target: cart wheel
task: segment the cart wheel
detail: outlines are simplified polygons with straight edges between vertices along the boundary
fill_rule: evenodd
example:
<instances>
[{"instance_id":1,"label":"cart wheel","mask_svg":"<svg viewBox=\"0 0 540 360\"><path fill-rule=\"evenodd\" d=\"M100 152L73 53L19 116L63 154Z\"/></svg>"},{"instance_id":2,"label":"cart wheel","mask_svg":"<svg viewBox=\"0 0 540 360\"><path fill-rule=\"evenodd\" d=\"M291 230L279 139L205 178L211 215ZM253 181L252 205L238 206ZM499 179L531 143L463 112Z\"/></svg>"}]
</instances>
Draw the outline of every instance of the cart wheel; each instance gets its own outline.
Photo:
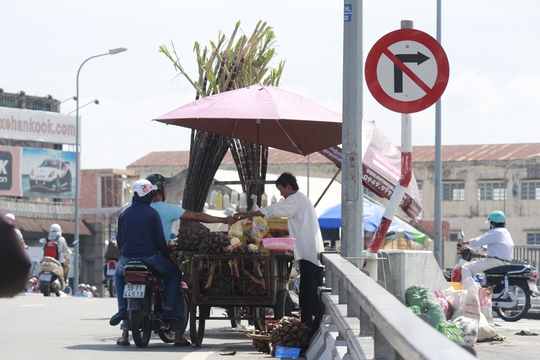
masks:
<instances>
[{"instance_id":1,"label":"cart wheel","mask_svg":"<svg viewBox=\"0 0 540 360\"><path fill-rule=\"evenodd\" d=\"M209 316L210 310L210 306L198 306L194 304L191 304L190 309L190 337L192 342L196 347L200 347L202 343L204 337L205 325L205 321ZM199 311L199 316L197 316L197 307Z\"/></svg>"},{"instance_id":2,"label":"cart wheel","mask_svg":"<svg viewBox=\"0 0 540 360\"><path fill-rule=\"evenodd\" d=\"M289 291L286 289L281 289L277 294L274 316L275 320L279 320L285 316L291 316L292 312L292 305L293 307L292 301L290 297Z\"/></svg>"}]
</instances>

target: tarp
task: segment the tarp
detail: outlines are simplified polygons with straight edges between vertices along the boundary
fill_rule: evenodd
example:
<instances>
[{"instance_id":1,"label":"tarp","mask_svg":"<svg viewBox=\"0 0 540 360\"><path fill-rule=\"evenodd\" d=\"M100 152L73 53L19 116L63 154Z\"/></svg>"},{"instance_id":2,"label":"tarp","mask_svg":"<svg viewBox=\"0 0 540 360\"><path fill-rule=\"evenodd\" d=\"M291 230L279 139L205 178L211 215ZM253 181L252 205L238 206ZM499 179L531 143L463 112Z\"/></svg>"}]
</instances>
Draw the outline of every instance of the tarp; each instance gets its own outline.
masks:
<instances>
[{"instance_id":1,"label":"tarp","mask_svg":"<svg viewBox=\"0 0 540 360\"><path fill-rule=\"evenodd\" d=\"M422 244L425 248L429 248L429 237L410 225L396 217L392 221L386 237L387 240L400 239L410 240ZM381 221L385 208L369 200L364 198L364 204L363 208L364 218L364 237L371 237L375 232ZM341 204L337 204L324 211L318 218L319 226L323 229L336 229L341 227Z\"/></svg>"}]
</instances>

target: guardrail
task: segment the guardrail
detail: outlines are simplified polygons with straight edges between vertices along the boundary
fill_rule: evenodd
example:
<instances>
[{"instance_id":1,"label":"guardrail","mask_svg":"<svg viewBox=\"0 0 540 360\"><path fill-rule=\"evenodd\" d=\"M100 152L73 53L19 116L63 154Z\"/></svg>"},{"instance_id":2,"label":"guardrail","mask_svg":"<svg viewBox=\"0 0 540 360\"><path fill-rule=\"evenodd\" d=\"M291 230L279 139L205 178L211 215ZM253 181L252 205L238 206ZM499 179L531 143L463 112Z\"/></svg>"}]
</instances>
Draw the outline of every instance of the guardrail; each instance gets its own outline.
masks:
<instances>
[{"instance_id":1,"label":"guardrail","mask_svg":"<svg viewBox=\"0 0 540 360\"><path fill-rule=\"evenodd\" d=\"M317 339L326 343L327 348L323 350L308 350L308 358L324 358L320 354L324 352L333 358L350 359L367 359L366 354L372 354L374 359L436 359L440 360L475 359L475 357L464 348L446 338L428 323L408 309L396 298L376 282L344 258L337 254L323 254L322 259L325 266L326 286L330 293L320 293L326 308L326 313L330 316L333 329L340 334L332 341ZM346 352L338 357L337 344L346 347ZM328 346L335 348L329 350Z\"/></svg>"},{"instance_id":2,"label":"guardrail","mask_svg":"<svg viewBox=\"0 0 540 360\"><path fill-rule=\"evenodd\" d=\"M527 264L532 266L539 270L540 264L540 245L514 245L514 259L511 263ZM537 280L540 281L540 279Z\"/></svg>"}]
</instances>

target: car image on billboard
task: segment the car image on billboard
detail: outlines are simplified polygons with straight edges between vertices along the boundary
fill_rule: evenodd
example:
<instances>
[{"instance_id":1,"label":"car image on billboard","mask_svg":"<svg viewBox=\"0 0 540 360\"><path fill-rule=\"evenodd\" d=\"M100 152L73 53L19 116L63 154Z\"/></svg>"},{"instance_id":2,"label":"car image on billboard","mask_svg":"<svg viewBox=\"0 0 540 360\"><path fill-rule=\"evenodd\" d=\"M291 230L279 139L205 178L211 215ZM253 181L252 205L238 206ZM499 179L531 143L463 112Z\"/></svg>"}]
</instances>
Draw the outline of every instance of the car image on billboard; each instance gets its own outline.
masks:
<instances>
[{"instance_id":1,"label":"car image on billboard","mask_svg":"<svg viewBox=\"0 0 540 360\"><path fill-rule=\"evenodd\" d=\"M69 169L69 162L56 159L44 159L40 165L31 169L29 175L30 185L30 189L35 190L42 190L59 192L64 191L71 191L72 179L71 171Z\"/></svg>"}]
</instances>

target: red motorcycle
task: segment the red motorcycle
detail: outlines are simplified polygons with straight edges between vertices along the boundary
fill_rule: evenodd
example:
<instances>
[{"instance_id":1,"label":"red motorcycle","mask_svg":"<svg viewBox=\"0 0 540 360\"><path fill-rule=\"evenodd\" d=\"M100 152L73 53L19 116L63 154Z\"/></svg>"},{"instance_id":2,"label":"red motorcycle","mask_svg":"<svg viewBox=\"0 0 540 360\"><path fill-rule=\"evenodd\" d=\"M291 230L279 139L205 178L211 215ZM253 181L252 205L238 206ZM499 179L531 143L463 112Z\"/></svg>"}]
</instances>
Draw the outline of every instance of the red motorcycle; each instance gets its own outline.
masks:
<instances>
[{"instance_id":1,"label":"red motorcycle","mask_svg":"<svg viewBox=\"0 0 540 360\"><path fill-rule=\"evenodd\" d=\"M128 299L128 313L133 339L137 347L145 347L148 345L152 331L158 334L161 340L166 343L173 343L175 338L175 334L170 328L170 324L161 320L164 305L165 295L165 287L161 275L139 261L129 261L124 268L125 287L123 297ZM185 291L180 291L180 295L184 302L184 316L186 327L189 319L189 315L190 303ZM187 290L187 284L182 281L181 288Z\"/></svg>"}]
</instances>

